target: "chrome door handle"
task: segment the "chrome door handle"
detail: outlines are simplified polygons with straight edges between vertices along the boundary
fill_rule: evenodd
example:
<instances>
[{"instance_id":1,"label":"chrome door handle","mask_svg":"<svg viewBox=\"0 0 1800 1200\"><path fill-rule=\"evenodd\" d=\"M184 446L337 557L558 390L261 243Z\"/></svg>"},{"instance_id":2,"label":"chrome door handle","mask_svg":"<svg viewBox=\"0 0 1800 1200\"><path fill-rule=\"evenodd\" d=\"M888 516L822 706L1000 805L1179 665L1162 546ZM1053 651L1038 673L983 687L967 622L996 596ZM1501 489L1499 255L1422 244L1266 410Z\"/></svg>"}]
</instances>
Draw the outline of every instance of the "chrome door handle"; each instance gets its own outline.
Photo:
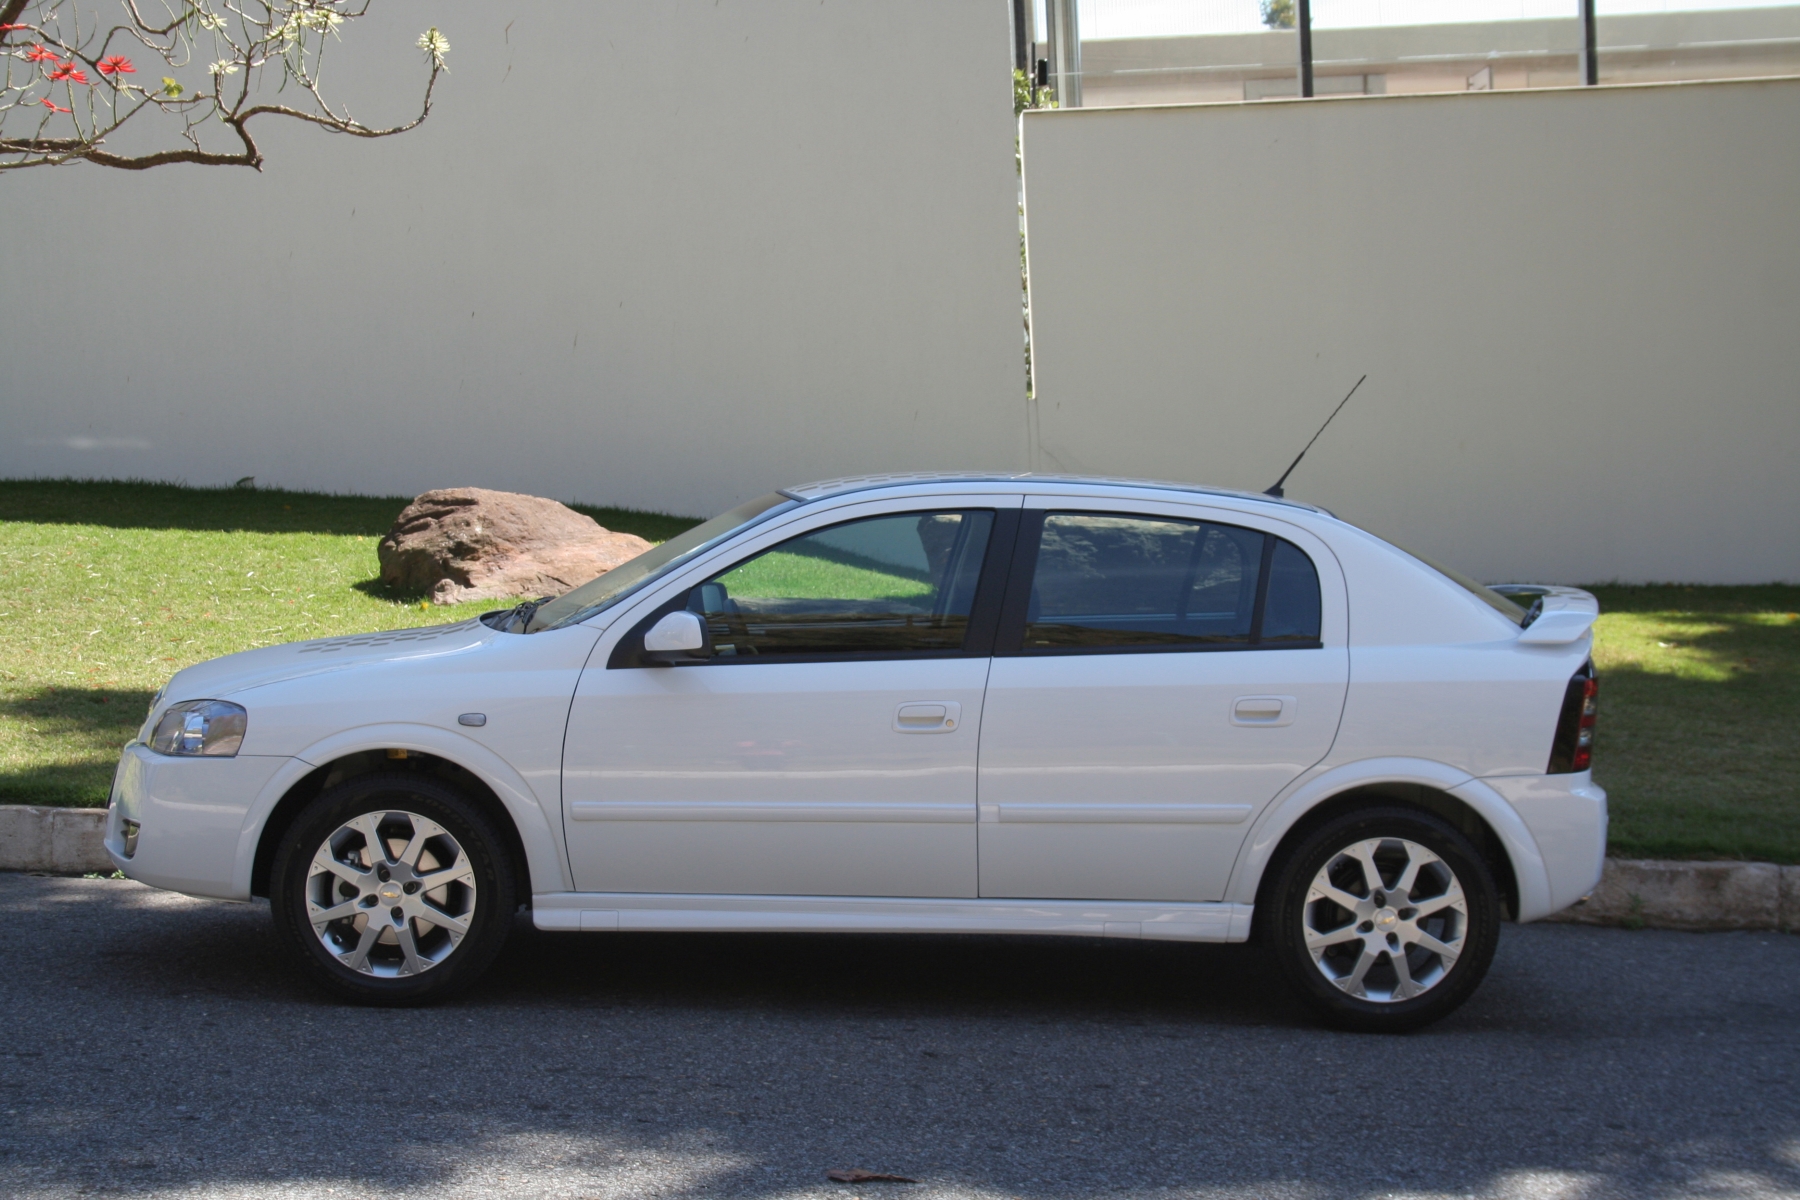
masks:
<instances>
[{"instance_id":1,"label":"chrome door handle","mask_svg":"<svg viewBox=\"0 0 1800 1200\"><path fill-rule=\"evenodd\" d=\"M1291 725L1295 717L1298 702L1291 696L1263 695L1238 697L1234 702L1230 718L1232 724L1242 726L1270 726L1275 727Z\"/></svg>"},{"instance_id":2,"label":"chrome door handle","mask_svg":"<svg viewBox=\"0 0 1800 1200\"><path fill-rule=\"evenodd\" d=\"M911 702L899 705L896 711L893 723L893 730L903 733L942 733L953 732L960 722L961 706L958 702L943 701L939 702Z\"/></svg>"}]
</instances>

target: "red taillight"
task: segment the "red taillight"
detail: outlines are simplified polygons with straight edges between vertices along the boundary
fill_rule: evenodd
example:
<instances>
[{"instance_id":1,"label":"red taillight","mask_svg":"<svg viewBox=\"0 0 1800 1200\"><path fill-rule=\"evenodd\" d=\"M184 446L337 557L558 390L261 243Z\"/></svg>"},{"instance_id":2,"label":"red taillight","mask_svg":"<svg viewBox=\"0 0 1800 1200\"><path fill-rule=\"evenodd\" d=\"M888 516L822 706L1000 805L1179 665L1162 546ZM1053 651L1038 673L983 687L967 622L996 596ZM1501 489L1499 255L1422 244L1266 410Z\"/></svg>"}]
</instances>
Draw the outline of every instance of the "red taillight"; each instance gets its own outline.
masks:
<instances>
[{"instance_id":1,"label":"red taillight","mask_svg":"<svg viewBox=\"0 0 1800 1200\"><path fill-rule=\"evenodd\" d=\"M1597 678L1587 678L1583 689L1581 714L1578 721L1576 743L1572 759L1572 770L1577 772L1589 769L1591 765L1593 740L1596 722L1598 682Z\"/></svg>"},{"instance_id":2,"label":"red taillight","mask_svg":"<svg viewBox=\"0 0 1800 1200\"><path fill-rule=\"evenodd\" d=\"M1590 661L1571 678L1566 689L1548 766L1549 774L1587 771L1591 768L1593 740L1596 720L1598 683Z\"/></svg>"}]
</instances>

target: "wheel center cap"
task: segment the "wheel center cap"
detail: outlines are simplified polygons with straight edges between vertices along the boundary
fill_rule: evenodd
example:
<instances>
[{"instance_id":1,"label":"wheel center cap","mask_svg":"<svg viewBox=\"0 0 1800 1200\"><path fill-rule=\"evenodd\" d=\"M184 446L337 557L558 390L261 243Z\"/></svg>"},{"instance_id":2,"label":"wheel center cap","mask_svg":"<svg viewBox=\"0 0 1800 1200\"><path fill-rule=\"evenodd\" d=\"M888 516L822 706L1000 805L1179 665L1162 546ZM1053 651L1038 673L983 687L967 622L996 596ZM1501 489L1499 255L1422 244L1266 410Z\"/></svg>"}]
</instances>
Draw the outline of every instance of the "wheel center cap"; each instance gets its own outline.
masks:
<instances>
[{"instance_id":1,"label":"wheel center cap","mask_svg":"<svg viewBox=\"0 0 1800 1200\"><path fill-rule=\"evenodd\" d=\"M1392 908L1383 908L1374 915L1373 921L1377 927L1385 929L1390 928L1397 924L1399 919L1396 911Z\"/></svg>"},{"instance_id":2,"label":"wheel center cap","mask_svg":"<svg viewBox=\"0 0 1800 1200\"><path fill-rule=\"evenodd\" d=\"M396 882L390 881L381 885L377 892L383 902L390 905L399 903L403 895L402 887Z\"/></svg>"}]
</instances>

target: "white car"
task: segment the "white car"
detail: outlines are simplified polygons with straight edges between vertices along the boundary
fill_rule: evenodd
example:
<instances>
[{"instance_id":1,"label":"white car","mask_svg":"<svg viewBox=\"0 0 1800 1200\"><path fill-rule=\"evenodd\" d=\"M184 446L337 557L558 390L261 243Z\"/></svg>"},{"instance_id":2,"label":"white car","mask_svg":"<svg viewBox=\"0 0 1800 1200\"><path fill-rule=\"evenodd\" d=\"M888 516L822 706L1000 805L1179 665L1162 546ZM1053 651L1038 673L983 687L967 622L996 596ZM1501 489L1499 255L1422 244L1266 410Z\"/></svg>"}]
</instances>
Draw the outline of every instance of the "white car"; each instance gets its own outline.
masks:
<instances>
[{"instance_id":1,"label":"white car","mask_svg":"<svg viewBox=\"0 0 1800 1200\"><path fill-rule=\"evenodd\" d=\"M255 649L176 673L121 758L106 839L118 868L143 883L212 898L269 897L280 934L322 983L353 1001L417 1004L466 986L493 960L522 904L540 929L1027 933L1205 942L1265 941L1305 1000L1338 1025L1394 1031L1434 1020L1464 1001L1489 967L1502 917L1528 922L1573 904L1596 885L1605 848L1606 798L1588 771L1596 685L1589 656L1596 602L1561 586L1509 588L1529 609L1312 507L1271 497L1166 484L1038 476L908 475L839 480L783 490L743 505L560 597L456 624Z\"/></svg>"}]
</instances>

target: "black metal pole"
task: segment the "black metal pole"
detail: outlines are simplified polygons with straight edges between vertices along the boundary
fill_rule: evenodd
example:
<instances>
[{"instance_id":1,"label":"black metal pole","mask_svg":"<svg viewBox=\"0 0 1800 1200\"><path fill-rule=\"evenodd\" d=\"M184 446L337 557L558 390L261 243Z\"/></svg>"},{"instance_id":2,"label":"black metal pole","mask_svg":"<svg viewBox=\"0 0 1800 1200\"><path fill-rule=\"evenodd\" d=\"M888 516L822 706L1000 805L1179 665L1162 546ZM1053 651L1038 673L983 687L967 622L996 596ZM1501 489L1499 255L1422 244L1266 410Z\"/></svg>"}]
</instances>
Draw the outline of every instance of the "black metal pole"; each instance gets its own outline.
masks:
<instances>
[{"instance_id":1,"label":"black metal pole","mask_svg":"<svg viewBox=\"0 0 1800 1200\"><path fill-rule=\"evenodd\" d=\"M1582 28L1582 40L1579 58L1579 71L1583 86L1595 86L1598 82L1597 35L1596 6L1595 0L1579 0L1580 17Z\"/></svg>"},{"instance_id":2,"label":"black metal pole","mask_svg":"<svg viewBox=\"0 0 1800 1200\"><path fill-rule=\"evenodd\" d=\"M1299 96L1310 98L1314 95L1313 53L1310 7L1310 0L1297 0L1296 22L1299 42ZM1590 7L1594 0L1581 0Z\"/></svg>"},{"instance_id":3,"label":"black metal pole","mask_svg":"<svg viewBox=\"0 0 1800 1200\"><path fill-rule=\"evenodd\" d=\"M1014 68L1030 74L1033 66L1028 25L1028 0L1012 0L1012 13Z\"/></svg>"}]
</instances>

